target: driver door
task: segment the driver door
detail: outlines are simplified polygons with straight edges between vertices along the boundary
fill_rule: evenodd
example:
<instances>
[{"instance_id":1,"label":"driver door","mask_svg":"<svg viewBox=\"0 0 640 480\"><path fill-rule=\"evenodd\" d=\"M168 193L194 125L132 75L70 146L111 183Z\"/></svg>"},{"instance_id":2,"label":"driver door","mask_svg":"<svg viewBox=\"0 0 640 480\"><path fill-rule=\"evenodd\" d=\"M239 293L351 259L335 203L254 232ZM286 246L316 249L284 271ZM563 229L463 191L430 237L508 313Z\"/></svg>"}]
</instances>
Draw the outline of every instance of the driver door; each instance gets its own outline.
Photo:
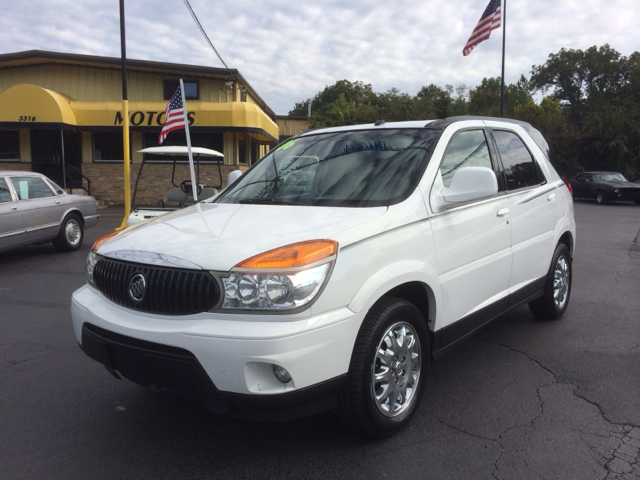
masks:
<instances>
[{"instance_id":1,"label":"driver door","mask_svg":"<svg viewBox=\"0 0 640 480\"><path fill-rule=\"evenodd\" d=\"M512 260L511 245L511 226L509 222L509 203L499 182L499 193L493 197L459 205L432 215L431 222L436 251L438 272L442 294L442 314L438 328L443 328L441 342L436 348L442 348L477 328L504 310L508 302L508 291ZM486 133L483 128L462 130L452 137L442 158L438 175L432 188L448 187L456 169L467 166L480 166L499 171L488 145Z\"/></svg>"}]
</instances>

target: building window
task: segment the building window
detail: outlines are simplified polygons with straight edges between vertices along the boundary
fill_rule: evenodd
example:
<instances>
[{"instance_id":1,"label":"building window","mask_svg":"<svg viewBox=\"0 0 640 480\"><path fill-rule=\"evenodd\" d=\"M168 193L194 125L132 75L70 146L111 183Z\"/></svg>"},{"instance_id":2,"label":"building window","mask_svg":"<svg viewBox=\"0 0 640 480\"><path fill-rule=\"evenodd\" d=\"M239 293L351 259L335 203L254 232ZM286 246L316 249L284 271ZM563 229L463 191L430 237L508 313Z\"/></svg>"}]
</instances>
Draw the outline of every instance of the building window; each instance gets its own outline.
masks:
<instances>
[{"instance_id":1,"label":"building window","mask_svg":"<svg viewBox=\"0 0 640 480\"><path fill-rule=\"evenodd\" d=\"M123 134L121 130L117 132L93 132L93 158L95 162L110 161L123 162Z\"/></svg>"},{"instance_id":2,"label":"building window","mask_svg":"<svg viewBox=\"0 0 640 480\"><path fill-rule=\"evenodd\" d=\"M247 146L247 139L244 135L240 134L238 137L238 163L245 165L249 164L248 154L249 152Z\"/></svg>"},{"instance_id":3,"label":"building window","mask_svg":"<svg viewBox=\"0 0 640 480\"><path fill-rule=\"evenodd\" d=\"M183 81L185 92L185 100L199 100L199 86L198 81ZM170 100L174 94L179 86L179 80L168 79L163 81L164 100Z\"/></svg>"},{"instance_id":4,"label":"building window","mask_svg":"<svg viewBox=\"0 0 640 480\"><path fill-rule=\"evenodd\" d=\"M0 161L13 161L15 162L20 161L19 144L20 146L18 130L0 130Z\"/></svg>"},{"instance_id":5,"label":"building window","mask_svg":"<svg viewBox=\"0 0 640 480\"><path fill-rule=\"evenodd\" d=\"M196 131L190 130L191 147L201 147L214 150L224 154L223 147L223 133L203 131ZM185 130L178 130L170 133L164 141L161 146L187 146ZM150 132L145 132L143 139L145 148L152 147L158 147L158 133ZM169 162L173 162L173 156L162 155L144 154L145 161ZM220 157L201 157L200 162L216 163ZM178 158L178 162L188 162L188 155L183 158Z\"/></svg>"},{"instance_id":6,"label":"building window","mask_svg":"<svg viewBox=\"0 0 640 480\"><path fill-rule=\"evenodd\" d=\"M246 102L247 100L247 94L246 90L241 90L240 95L240 101L242 102Z\"/></svg>"}]
</instances>

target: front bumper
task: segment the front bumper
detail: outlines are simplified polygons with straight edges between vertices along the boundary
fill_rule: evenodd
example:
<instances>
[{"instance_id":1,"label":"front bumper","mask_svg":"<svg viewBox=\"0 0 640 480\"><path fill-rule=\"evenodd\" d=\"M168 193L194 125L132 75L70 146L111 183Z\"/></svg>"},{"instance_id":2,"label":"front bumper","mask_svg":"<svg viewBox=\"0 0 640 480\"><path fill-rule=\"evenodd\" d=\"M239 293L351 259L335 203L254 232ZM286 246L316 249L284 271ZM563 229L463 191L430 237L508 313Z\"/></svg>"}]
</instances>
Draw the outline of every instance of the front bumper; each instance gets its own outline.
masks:
<instances>
[{"instance_id":1,"label":"front bumper","mask_svg":"<svg viewBox=\"0 0 640 480\"><path fill-rule=\"evenodd\" d=\"M85 352L112 372L152 389L165 388L190 394L204 403L215 401L271 408L308 403L322 396L333 395L345 379L357 333L366 312L355 314L346 307L318 315L311 315L309 311L294 315L217 314L206 313L176 317L144 314L116 306L87 284L73 294L71 310L76 338ZM281 383L273 373L273 364L282 366L290 372L292 379L288 384Z\"/></svg>"},{"instance_id":2,"label":"front bumper","mask_svg":"<svg viewBox=\"0 0 640 480\"><path fill-rule=\"evenodd\" d=\"M611 200L628 201L633 201L635 202L640 201L640 188L633 188L629 189L620 189L616 192L611 193Z\"/></svg>"}]
</instances>

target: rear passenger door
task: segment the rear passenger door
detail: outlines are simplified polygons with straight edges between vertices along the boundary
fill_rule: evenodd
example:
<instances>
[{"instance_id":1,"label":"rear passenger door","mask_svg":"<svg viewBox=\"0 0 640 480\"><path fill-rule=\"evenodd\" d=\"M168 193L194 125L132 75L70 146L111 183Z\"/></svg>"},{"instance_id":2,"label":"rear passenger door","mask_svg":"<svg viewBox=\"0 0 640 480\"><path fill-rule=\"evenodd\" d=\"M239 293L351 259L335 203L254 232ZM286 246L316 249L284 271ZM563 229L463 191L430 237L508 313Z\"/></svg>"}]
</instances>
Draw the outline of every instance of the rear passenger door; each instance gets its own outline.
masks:
<instances>
[{"instance_id":1,"label":"rear passenger door","mask_svg":"<svg viewBox=\"0 0 640 480\"><path fill-rule=\"evenodd\" d=\"M511 222L512 268L509 286L510 298L509 306L516 305L541 289L553 255L555 237L554 230L562 215L561 199L554 185L549 184L533 153L539 150L525 132L502 127L492 129L492 135L495 141L504 173L504 177L509 203L509 213Z\"/></svg>"},{"instance_id":2,"label":"rear passenger door","mask_svg":"<svg viewBox=\"0 0 640 480\"><path fill-rule=\"evenodd\" d=\"M24 240L23 231L24 233L22 212L18 209L18 202L14 199L10 188L5 178L0 175L0 251L4 247L8 247Z\"/></svg>"},{"instance_id":3,"label":"rear passenger door","mask_svg":"<svg viewBox=\"0 0 640 480\"><path fill-rule=\"evenodd\" d=\"M19 208L22 212L25 230L25 238L30 242L54 238L58 232L65 206L61 204L60 198L56 195L43 179L37 176L10 176L9 178L19 199Z\"/></svg>"}]
</instances>

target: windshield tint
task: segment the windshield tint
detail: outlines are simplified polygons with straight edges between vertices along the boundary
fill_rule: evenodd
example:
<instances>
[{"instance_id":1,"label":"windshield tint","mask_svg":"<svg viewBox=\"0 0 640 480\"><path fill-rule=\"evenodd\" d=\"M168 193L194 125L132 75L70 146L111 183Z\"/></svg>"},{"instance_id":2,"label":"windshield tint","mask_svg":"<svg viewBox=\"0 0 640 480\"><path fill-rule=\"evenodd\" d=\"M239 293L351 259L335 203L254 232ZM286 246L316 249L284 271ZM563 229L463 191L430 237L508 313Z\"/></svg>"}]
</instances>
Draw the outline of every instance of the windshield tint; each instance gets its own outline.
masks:
<instances>
[{"instance_id":1,"label":"windshield tint","mask_svg":"<svg viewBox=\"0 0 640 480\"><path fill-rule=\"evenodd\" d=\"M403 201L414 190L427 164L440 131L424 129L398 129L391 130L354 131L314 135L293 139L273 150L242 177L239 182L216 200L221 203L252 203L363 207L389 205Z\"/></svg>"}]
</instances>

